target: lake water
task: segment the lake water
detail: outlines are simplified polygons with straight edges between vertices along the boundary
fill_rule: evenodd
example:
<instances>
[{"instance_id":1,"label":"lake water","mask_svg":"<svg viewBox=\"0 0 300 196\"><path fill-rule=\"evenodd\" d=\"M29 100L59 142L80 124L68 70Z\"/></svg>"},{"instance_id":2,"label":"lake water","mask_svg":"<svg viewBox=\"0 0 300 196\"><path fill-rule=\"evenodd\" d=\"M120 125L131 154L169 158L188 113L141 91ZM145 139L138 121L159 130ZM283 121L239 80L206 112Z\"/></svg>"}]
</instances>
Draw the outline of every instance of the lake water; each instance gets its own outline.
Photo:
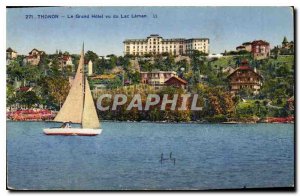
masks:
<instances>
[{"instance_id":1,"label":"lake water","mask_svg":"<svg viewBox=\"0 0 300 196\"><path fill-rule=\"evenodd\" d=\"M157 190L198 189L214 189L267 187L294 187L294 124L238 124L234 125L214 124L170 124L148 123L128 123L106 122L102 123L103 131L101 135L92 137L72 136L47 136L43 134L42 129L48 127L59 126L55 123L45 122L7 122L7 164L8 186L15 189L57 190L136 190L153 189ZM176 159L175 163L169 160L160 162L161 153L164 153L164 158L168 158L171 151L172 157Z\"/></svg>"}]
</instances>

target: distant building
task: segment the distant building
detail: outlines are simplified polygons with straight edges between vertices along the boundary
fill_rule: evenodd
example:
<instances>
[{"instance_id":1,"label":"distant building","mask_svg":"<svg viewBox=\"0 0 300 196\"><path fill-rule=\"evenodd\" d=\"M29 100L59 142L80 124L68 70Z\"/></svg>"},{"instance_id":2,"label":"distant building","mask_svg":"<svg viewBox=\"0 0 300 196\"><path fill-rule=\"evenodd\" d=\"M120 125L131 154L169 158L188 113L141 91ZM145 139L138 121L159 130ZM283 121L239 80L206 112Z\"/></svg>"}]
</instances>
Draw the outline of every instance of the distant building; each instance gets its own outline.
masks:
<instances>
[{"instance_id":1,"label":"distant building","mask_svg":"<svg viewBox=\"0 0 300 196\"><path fill-rule=\"evenodd\" d=\"M74 65L73 62L72 57L69 55L61 55L63 56L59 57L60 66L62 67L71 66L72 68L72 70Z\"/></svg>"},{"instance_id":2,"label":"distant building","mask_svg":"<svg viewBox=\"0 0 300 196\"><path fill-rule=\"evenodd\" d=\"M294 96L290 97L287 101L287 105L289 110L293 111L295 109L295 105Z\"/></svg>"},{"instance_id":3,"label":"distant building","mask_svg":"<svg viewBox=\"0 0 300 196\"><path fill-rule=\"evenodd\" d=\"M236 46L236 51L246 51L251 52L252 50L252 42L244 42L243 44L237 47Z\"/></svg>"},{"instance_id":4,"label":"distant building","mask_svg":"<svg viewBox=\"0 0 300 196\"><path fill-rule=\"evenodd\" d=\"M284 37L280 51L280 53L285 54L293 54L294 52L294 42L292 41L288 42L287 38L285 37Z\"/></svg>"},{"instance_id":5,"label":"distant building","mask_svg":"<svg viewBox=\"0 0 300 196\"><path fill-rule=\"evenodd\" d=\"M252 42L252 51L251 51L253 58L258 60L268 58L270 55L270 44L268 42L261 40L256 40Z\"/></svg>"},{"instance_id":6,"label":"distant building","mask_svg":"<svg viewBox=\"0 0 300 196\"><path fill-rule=\"evenodd\" d=\"M127 39L123 42L124 44L124 55L134 55L139 56L137 55L153 54L157 54L168 53L172 55L186 55L190 54L193 50L197 50L204 53L209 53L209 38L194 38L188 39L182 38L164 39L157 34L152 34L145 39Z\"/></svg>"},{"instance_id":7,"label":"distant building","mask_svg":"<svg viewBox=\"0 0 300 196\"><path fill-rule=\"evenodd\" d=\"M12 50L9 46L9 48L7 48L6 53L6 59L10 59L9 60L17 58L18 55L16 51Z\"/></svg>"},{"instance_id":8,"label":"distant building","mask_svg":"<svg viewBox=\"0 0 300 196\"><path fill-rule=\"evenodd\" d=\"M287 49L294 49L294 42L292 41L288 42L286 37L284 37L282 44L282 48Z\"/></svg>"},{"instance_id":9,"label":"distant building","mask_svg":"<svg viewBox=\"0 0 300 196\"><path fill-rule=\"evenodd\" d=\"M251 52L252 50L252 42L245 42L241 45L244 47L246 51Z\"/></svg>"},{"instance_id":10,"label":"distant building","mask_svg":"<svg viewBox=\"0 0 300 196\"><path fill-rule=\"evenodd\" d=\"M172 76L172 77L165 81L165 85L167 86L171 86L179 88L186 89L187 81L185 81L185 80L181 78L176 76Z\"/></svg>"},{"instance_id":11,"label":"distant building","mask_svg":"<svg viewBox=\"0 0 300 196\"><path fill-rule=\"evenodd\" d=\"M214 59L212 58L218 59L223 57L225 55L221 54L210 54L206 57L209 59Z\"/></svg>"},{"instance_id":12,"label":"distant building","mask_svg":"<svg viewBox=\"0 0 300 196\"><path fill-rule=\"evenodd\" d=\"M256 69L252 69L248 64L247 62L243 62L241 66L240 66L236 69L229 75L226 77L229 79L230 85L230 89L232 93L236 93L238 91L244 88L248 88L252 90L254 95L258 94L262 85L262 76L258 73L257 73Z\"/></svg>"},{"instance_id":13,"label":"distant building","mask_svg":"<svg viewBox=\"0 0 300 196\"><path fill-rule=\"evenodd\" d=\"M175 76L177 76L177 73L174 71L152 71L150 72L140 72L141 79L141 83L146 84L148 84L159 88L160 86L164 86L166 81L172 77Z\"/></svg>"},{"instance_id":14,"label":"distant building","mask_svg":"<svg viewBox=\"0 0 300 196\"><path fill-rule=\"evenodd\" d=\"M245 46L241 46L243 45L236 47L236 51L246 51L246 50Z\"/></svg>"},{"instance_id":15,"label":"distant building","mask_svg":"<svg viewBox=\"0 0 300 196\"><path fill-rule=\"evenodd\" d=\"M225 68L222 68L222 73L226 73L230 74L234 72L235 70L235 69L229 66Z\"/></svg>"},{"instance_id":16,"label":"distant building","mask_svg":"<svg viewBox=\"0 0 300 196\"><path fill-rule=\"evenodd\" d=\"M20 87L15 91L20 92L27 92L32 91L33 87L27 86L23 86L25 87Z\"/></svg>"},{"instance_id":17,"label":"distant building","mask_svg":"<svg viewBox=\"0 0 300 196\"><path fill-rule=\"evenodd\" d=\"M245 42L241 45L235 48L237 52L242 51L246 51L251 52L252 55L254 59L264 59L269 57L270 55L270 45L268 42L261 40L256 40L252 42Z\"/></svg>"},{"instance_id":18,"label":"distant building","mask_svg":"<svg viewBox=\"0 0 300 196\"><path fill-rule=\"evenodd\" d=\"M41 59L41 56L45 54L45 52L44 51L40 51L36 49L33 49L26 58L26 62L32 65L38 65Z\"/></svg>"}]
</instances>

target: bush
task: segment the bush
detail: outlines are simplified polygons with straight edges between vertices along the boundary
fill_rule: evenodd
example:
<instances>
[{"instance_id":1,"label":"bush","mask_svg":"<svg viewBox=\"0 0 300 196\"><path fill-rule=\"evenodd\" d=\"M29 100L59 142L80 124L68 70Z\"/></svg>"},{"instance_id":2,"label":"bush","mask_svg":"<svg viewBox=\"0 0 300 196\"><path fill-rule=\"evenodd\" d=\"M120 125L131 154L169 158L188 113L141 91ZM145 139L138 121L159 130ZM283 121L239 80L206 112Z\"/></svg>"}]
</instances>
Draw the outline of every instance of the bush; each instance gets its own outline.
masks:
<instances>
[{"instance_id":1,"label":"bush","mask_svg":"<svg viewBox=\"0 0 300 196\"><path fill-rule=\"evenodd\" d=\"M216 115L212 117L208 117L204 119L208 121L208 122L215 123L226 122L227 121L227 117L225 115L222 114Z\"/></svg>"}]
</instances>

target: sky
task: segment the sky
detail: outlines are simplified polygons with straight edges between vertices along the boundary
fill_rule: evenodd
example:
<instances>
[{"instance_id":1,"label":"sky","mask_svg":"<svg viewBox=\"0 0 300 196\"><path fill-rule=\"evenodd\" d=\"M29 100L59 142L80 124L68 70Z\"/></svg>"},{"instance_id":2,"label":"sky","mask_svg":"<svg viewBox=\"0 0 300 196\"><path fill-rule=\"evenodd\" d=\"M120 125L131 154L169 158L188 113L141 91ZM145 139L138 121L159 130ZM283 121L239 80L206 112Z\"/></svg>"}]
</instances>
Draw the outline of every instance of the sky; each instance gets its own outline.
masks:
<instances>
[{"instance_id":1,"label":"sky","mask_svg":"<svg viewBox=\"0 0 300 196\"><path fill-rule=\"evenodd\" d=\"M6 28L6 48L10 47L19 53L26 55L34 48L44 51L49 54L55 53L56 50L67 51L73 54L80 54L82 44L84 41L85 51L90 50L95 52L102 57L110 54L123 55L123 41L126 39L141 39L145 38L151 34L158 34L164 38L210 38L210 53L220 53L225 51L233 50L244 42L262 39L268 41L272 47L281 44L285 35L289 41L294 39L293 18L293 13L292 8L288 7L38 7L34 8L8 8L6 16L7 25ZM119 18L91 18L92 14L102 15L117 15ZM58 15L57 19L39 19L37 15ZM131 18L131 14L146 15L146 18ZM90 18L75 18L75 14L84 15L89 15ZM34 17L26 19L26 15L31 15ZM129 15L129 18L121 18L121 16ZM67 18L73 16L74 18Z\"/></svg>"}]
</instances>

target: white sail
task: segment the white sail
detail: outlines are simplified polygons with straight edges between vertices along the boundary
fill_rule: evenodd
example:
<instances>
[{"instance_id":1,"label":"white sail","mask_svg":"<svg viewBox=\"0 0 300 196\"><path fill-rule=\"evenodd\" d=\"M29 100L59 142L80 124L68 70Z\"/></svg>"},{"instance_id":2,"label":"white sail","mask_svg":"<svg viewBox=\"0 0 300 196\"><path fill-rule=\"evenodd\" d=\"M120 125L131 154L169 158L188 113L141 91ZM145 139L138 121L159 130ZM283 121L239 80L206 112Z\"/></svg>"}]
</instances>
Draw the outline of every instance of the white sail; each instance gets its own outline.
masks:
<instances>
[{"instance_id":1,"label":"white sail","mask_svg":"<svg viewBox=\"0 0 300 196\"><path fill-rule=\"evenodd\" d=\"M79 63L75 77L68 95L62 107L57 115L54 120L54 121L63 122L67 122L71 121L73 123L82 123L83 104L84 96L83 92L84 90L83 78L84 54L84 49L82 49L81 55Z\"/></svg>"},{"instance_id":2,"label":"white sail","mask_svg":"<svg viewBox=\"0 0 300 196\"><path fill-rule=\"evenodd\" d=\"M98 129L100 127L100 123L97 114L93 99L89 85L88 81L89 80L85 79L85 88L84 105L82 121L82 128Z\"/></svg>"}]
</instances>

